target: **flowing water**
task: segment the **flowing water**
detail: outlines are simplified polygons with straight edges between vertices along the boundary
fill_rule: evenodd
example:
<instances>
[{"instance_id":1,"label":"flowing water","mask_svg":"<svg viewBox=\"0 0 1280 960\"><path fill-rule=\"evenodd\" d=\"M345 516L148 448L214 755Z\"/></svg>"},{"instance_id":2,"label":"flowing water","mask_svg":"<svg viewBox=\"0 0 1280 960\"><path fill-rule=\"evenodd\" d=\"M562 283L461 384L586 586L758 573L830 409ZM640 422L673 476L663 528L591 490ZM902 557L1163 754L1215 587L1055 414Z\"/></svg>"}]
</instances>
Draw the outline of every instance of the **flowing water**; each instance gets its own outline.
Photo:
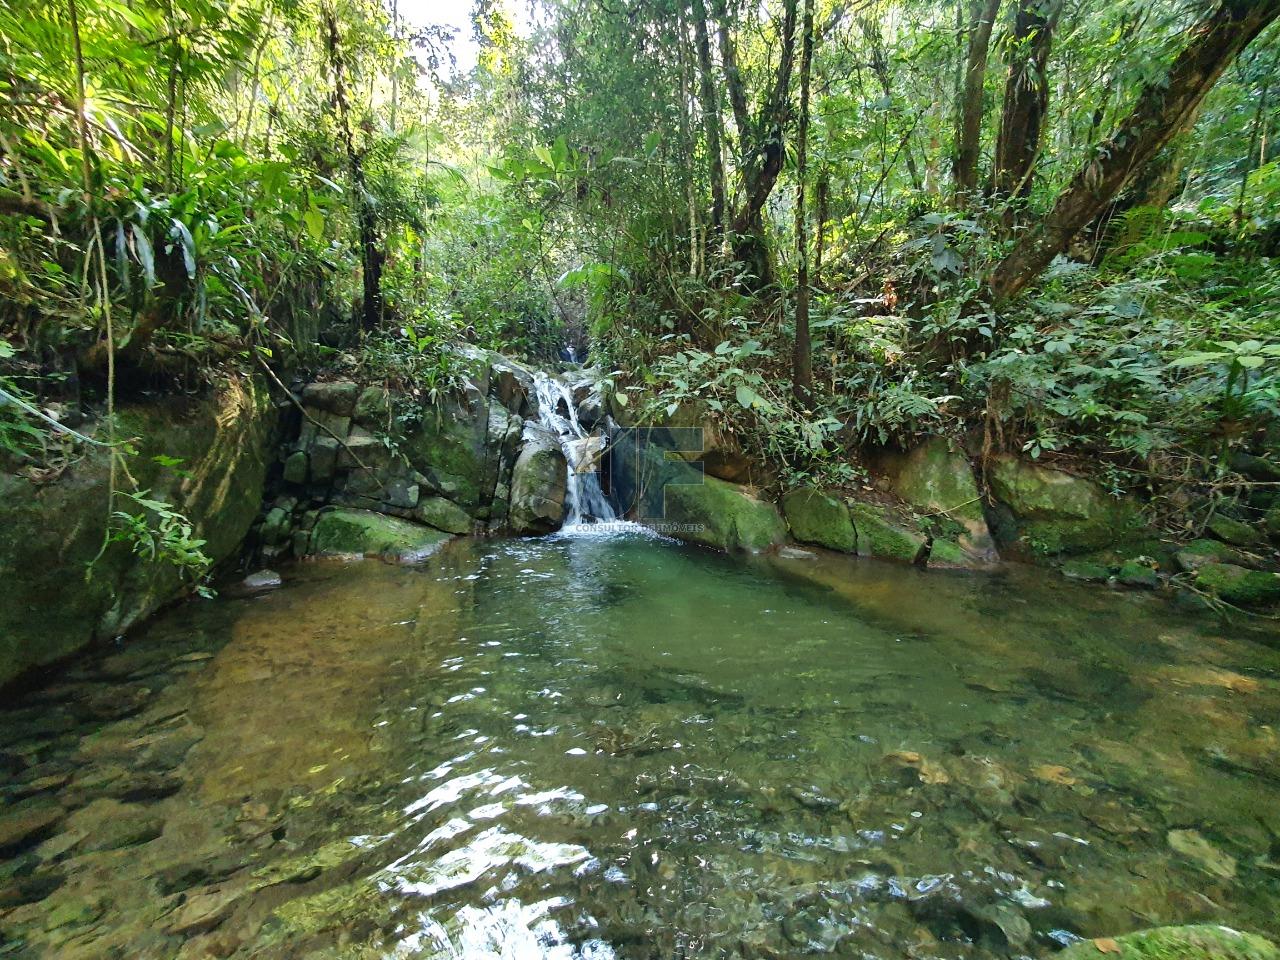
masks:
<instances>
[{"instance_id":1,"label":"flowing water","mask_svg":"<svg viewBox=\"0 0 1280 960\"><path fill-rule=\"evenodd\" d=\"M566 508L565 526L570 529L586 523L617 521L616 513L602 489L599 478L600 460L607 441L603 433L591 434L580 422L572 387L561 380L540 371L535 374L534 384L540 425L558 438L568 464L565 504Z\"/></svg>"},{"instance_id":2,"label":"flowing water","mask_svg":"<svg viewBox=\"0 0 1280 960\"><path fill-rule=\"evenodd\" d=\"M320 562L289 567L278 591L190 604L165 614L122 648L77 666L0 714L0 956L43 958L616 958L844 956L894 958L1049 956L1062 943L1162 923L1209 921L1280 935L1280 653L1240 627L1195 621L1151 597L1086 588L1015 570L985 576L918 571L846 558L738 562L645 536L579 532L535 540L458 540L422 566Z\"/></svg>"}]
</instances>

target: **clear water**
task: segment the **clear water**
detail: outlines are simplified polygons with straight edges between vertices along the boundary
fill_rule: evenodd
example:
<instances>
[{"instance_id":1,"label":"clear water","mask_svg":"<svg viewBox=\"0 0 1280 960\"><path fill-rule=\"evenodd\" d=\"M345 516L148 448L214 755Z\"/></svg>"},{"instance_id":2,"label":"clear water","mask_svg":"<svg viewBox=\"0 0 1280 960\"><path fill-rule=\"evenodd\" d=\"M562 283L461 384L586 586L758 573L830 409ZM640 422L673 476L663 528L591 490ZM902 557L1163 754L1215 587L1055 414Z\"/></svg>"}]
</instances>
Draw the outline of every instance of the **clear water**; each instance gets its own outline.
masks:
<instances>
[{"instance_id":1,"label":"clear water","mask_svg":"<svg viewBox=\"0 0 1280 960\"><path fill-rule=\"evenodd\" d=\"M972 958L1048 955L1062 943L1156 924L1210 920L1280 936L1280 659L1271 634L1192 619L1154 598L1065 584L1039 574L947 575L842 558L741 563L643 536L580 535L521 541L457 541L422 567L314 562L287 570L282 590L188 605L165 615L123 650L79 668L0 715L6 814L54 809L55 820L0 859L0 956L47 958L775 957Z\"/></svg>"}]
</instances>

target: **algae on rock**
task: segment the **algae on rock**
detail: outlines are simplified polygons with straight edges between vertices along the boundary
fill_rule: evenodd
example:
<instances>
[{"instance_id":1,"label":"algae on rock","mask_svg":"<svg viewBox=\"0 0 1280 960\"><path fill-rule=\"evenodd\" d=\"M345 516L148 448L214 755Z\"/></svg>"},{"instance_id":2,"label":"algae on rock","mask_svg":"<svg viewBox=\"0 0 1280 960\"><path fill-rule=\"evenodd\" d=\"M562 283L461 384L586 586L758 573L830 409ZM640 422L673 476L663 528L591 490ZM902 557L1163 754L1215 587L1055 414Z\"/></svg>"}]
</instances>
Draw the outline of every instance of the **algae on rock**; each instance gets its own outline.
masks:
<instances>
[{"instance_id":1,"label":"algae on rock","mask_svg":"<svg viewBox=\"0 0 1280 960\"><path fill-rule=\"evenodd\" d=\"M782 497L781 506L794 539L800 542L818 545L850 554L856 550L856 537L848 509L840 499L826 494L812 487L799 487Z\"/></svg>"}]
</instances>

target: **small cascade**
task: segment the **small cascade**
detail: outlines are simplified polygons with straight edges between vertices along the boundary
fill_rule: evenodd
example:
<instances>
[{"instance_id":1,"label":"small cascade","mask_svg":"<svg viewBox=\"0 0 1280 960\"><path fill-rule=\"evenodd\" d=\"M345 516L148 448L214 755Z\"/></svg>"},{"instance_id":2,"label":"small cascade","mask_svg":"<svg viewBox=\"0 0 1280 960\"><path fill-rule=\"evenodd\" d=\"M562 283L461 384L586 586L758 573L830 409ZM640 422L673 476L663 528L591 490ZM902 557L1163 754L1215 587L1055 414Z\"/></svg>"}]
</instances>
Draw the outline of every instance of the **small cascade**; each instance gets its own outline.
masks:
<instances>
[{"instance_id":1,"label":"small cascade","mask_svg":"<svg viewBox=\"0 0 1280 960\"><path fill-rule=\"evenodd\" d=\"M608 439L603 435L593 435L581 426L570 386L542 372L535 375L535 392L541 424L558 437L568 464L565 526L574 526L585 523L617 521L617 515L604 493L599 480L600 462Z\"/></svg>"}]
</instances>

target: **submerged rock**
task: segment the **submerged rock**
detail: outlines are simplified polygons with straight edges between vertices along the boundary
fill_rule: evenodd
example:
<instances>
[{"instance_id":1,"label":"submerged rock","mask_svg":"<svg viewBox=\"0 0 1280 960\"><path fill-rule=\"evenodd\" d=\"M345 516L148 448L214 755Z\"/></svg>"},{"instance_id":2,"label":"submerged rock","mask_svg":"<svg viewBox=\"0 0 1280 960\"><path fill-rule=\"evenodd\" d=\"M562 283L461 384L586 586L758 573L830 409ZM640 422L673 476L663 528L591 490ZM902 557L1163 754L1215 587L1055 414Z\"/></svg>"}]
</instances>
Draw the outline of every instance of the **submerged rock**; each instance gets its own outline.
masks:
<instances>
[{"instance_id":1,"label":"submerged rock","mask_svg":"<svg viewBox=\"0 0 1280 960\"><path fill-rule=\"evenodd\" d=\"M757 498L746 488L712 477L704 477L703 482L668 484L665 489L666 521L672 525L668 532L681 539L726 551L757 552L782 543L786 537L785 522L774 505Z\"/></svg>"},{"instance_id":2,"label":"submerged rock","mask_svg":"<svg viewBox=\"0 0 1280 960\"><path fill-rule=\"evenodd\" d=\"M431 556L450 536L427 526L364 510L338 509L321 513L310 536L309 552L318 556L351 555L375 556L400 562L416 562Z\"/></svg>"},{"instance_id":3,"label":"submerged rock","mask_svg":"<svg viewBox=\"0 0 1280 960\"><path fill-rule=\"evenodd\" d=\"M812 487L802 487L788 493L782 498L781 506L794 538L800 542L814 544L850 554L856 550L856 537L847 507L837 497L829 496Z\"/></svg>"},{"instance_id":4,"label":"submerged rock","mask_svg":"<svg viewBox=\"0 0 1280 960\"><path fill-rule=\"evenodd\" d=\"M1138 931L1117 937L1082 941L1057 954L1063 960L1097 960L1101 957L1112 956L1119 960L1280 960L1280 951L1269 941L1259 936L1240 932L1225 926L1205 924L1161 927Z\"/></svg>"}]
</instances>

